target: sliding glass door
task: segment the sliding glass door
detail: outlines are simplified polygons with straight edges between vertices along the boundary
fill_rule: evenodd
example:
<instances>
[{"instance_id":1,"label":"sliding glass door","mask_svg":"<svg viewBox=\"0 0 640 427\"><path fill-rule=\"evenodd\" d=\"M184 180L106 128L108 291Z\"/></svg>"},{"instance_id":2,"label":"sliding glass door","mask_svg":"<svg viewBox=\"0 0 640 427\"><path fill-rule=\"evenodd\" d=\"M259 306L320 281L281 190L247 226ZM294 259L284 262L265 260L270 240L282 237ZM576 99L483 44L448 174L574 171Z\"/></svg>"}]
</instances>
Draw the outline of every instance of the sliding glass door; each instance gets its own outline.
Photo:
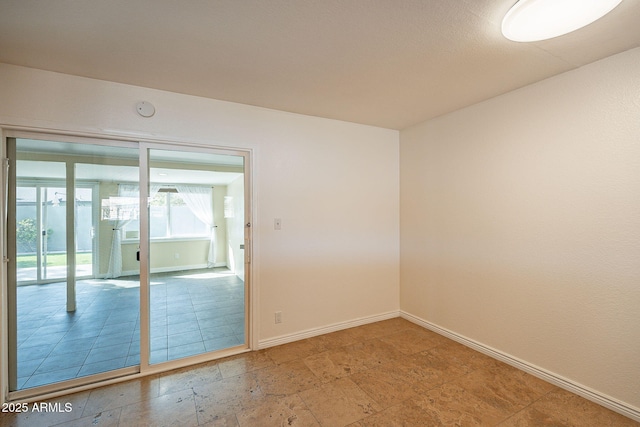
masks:
<instances>
[{"instance_id":1,"label":"sliding glass door","mask_svg":"<svg viewBox=\"0 0 640 427\"><path fill-rule=\"evenodd\" d=\"M18 199L16 206L18 266L20 280L24 282L41 283L53 280L65 279L66 275L65 207L58 202L58 195L64 194L65 189L45 183L19 183L16 190ZM64 174L64 164L60 164L61 168Z\"/></svg>"},{"instance_id":2,"label":"sliding glass door","mask_svg":"<svg viewBox=\"0 0 640 427\"><path fill-rule=\"evenodd\" d=\"M48 180L18 180L16 191L16 210L17 258L18 280L21 284L41 284L65 279L67 274L66 247L66 209L65 164L58 163L61 174L57 179L52 172ZM93 265L94 225L97 211L93 205L93 188L89 186L78 186L76 190L75 218L77 231L76 266L76 277L94 277ZM29 174L30 169L57 165L53 162L26 162L20 161L17 165L19 173Z\"/></svg>"},{"instance_id":3,"label":"sliding glass door","mask_svg":"<svg viewBox=\"0 0 640 427\"><path fill-rule=\"evenodd\" d=\"M59 141L33 138L7 138L6 151L10 160L7 215L9 347L9 383L11 396L19 398L149 370L160 364L168 368L210 359L218 352L240 351L248 347L248 290L244 248L248 241L246 202L246 153L121 141Z\"/></svg>"},{"instance_id":4,"label":"sliding glass door","mask_svg":"<svg viewBox=\"0 0 640 427\"><path fill-rule=\"evenodd\" d=\"M9 258L8 279L10 322L10 391L16 391L49 386L63 381L82 382L82 378L139 364L139 279L122 280L108 272L112 240L120 212L99 221L99 198L108 201L118 198L118 185L124 179L138 180L139 149L134 146L110 146L17 138L9 139L7 149L10 159L10 191L8 215ZM138 265L133 263L128 274L138 277ZM133 210L139 212L137 199Z\"/></svg>"},{"instance_id":5,"label":"sliding glass door","mask_svg":"<svg viewBox=\"0 0 640 427\"><path fill-rule=\"evenodd\" d=\"M246 332L243 238L236 240L238 235L244 236L244 203L240 203L238 211L225 215L224 201L234 197L244 201L244 157L209 152L159 149L150 149L149 154L149 222L150 318L150 363L160 363L237 346L245 346Z\"/></svg>"}]
</instances>

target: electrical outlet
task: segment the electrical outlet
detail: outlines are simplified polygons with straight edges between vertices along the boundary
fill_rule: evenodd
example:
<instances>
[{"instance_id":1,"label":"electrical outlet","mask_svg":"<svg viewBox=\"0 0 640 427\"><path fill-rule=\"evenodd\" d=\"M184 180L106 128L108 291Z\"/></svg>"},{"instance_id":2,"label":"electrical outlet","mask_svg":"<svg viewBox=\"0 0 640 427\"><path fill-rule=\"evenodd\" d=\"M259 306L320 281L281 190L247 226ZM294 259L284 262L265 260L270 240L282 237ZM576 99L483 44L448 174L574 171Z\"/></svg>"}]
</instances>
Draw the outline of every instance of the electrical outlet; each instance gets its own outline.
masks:
<instances>
[{"instance_id":1,"label":"electrical outlet","mask_svg":"<svg viewBox=\"0 0 640 427\"><path fill-rule=\"evenodd\" d=\"M282 312L280 311L276 311L275 314L274 319L275 317L275 324L282 323Z\"/></svg>"}]
</instances>

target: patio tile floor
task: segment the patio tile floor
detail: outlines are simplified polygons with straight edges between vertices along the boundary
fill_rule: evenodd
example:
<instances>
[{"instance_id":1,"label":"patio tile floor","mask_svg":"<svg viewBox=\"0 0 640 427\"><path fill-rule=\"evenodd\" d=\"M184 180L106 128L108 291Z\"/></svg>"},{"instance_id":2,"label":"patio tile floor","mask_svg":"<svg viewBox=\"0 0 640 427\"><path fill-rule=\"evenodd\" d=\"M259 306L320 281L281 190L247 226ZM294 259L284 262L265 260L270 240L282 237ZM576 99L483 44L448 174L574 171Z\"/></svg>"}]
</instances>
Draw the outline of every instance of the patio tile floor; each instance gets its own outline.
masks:
<instances>
[{"instance_id":1,"label":"patio tile floor","mask_svg":"<svg viewBox=\"0 0 640 427\"><path fill-rule=\"evenodd\" d=\"M19 286L17 293L18 327L18 389L29 388L139 364L140 351L139 278L134 276L115 279L91 279L78 281L76 288L76 312L66 313L66 283ZM152 275L150 293L150 320L151 364L209 351L213 351L244 343L244 283L226 269L214 269Z\"/></svg>"}]
</instances>

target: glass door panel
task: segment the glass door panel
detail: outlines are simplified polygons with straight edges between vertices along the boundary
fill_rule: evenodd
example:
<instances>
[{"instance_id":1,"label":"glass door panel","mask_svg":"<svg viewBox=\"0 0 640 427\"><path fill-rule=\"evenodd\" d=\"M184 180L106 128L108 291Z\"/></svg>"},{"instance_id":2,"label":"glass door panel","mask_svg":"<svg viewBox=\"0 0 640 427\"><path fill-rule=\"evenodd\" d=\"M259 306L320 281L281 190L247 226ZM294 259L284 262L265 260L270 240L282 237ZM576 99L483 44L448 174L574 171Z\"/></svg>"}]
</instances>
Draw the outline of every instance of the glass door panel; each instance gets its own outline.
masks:
<instances>
[{"instance_id":1,"label":"glass door panel","mask_svg":"<svg viewBox=\"0 0 640 427\"><path fill-rule=\"evenodd\" d=\"M53 187L45 186L39 188L41 193L40 200L41 217L40 232L41 240L40 244L41 258L42 281L62 280L66 278L67 274L66 227L66 212L67 208L65 187Z\"/></svg>"},{"instance_id":2,"label":"glass door panel","mask_svg":"<svg viewBox=\"0 0 640 427\"><path fill-rule=\"evenodd\" d=\"M125 183L137 186L139 177L138 148L24 139L9 139L7 150L11 161L9 181L11 186L8 215L9 264L8 268L9 320L9 392L26 395L42 388L51 389L61 382L85 383L94 382L90 377L96 374L109 376L108 372L139 364L139 268L135 255L139 242L122 240L123 225L139 212L139 198L128 198L123 194Z\"/></svg>"},{"instance_id":3,"label":"glass door panel","mask_svg":"<svg viewBox=\"0 0 640 427\"><path fill-rule=\"evenodd\" d=\"M66 250L66 188L49 186L37 181L19 181L17 189L16 213L17 221L17 255L18 281L22 283L30 282L41 283L47 281L64 279L67 273ZM94 277L93 267L95 227L98 212L95 206L94 186L81 187L82 183L78 181L75 192L76 246L76 277ZM47 163L18 161L17 166L19 173L33 168L46 167ZM64 164L61 164L62 170L64 176Z\"/></svg>"},{"instance_id":4,"label":"glass door panel","mask_svg":"<svg viewBox=\"0 0 640 427\"><path fill-rule=\"evenodd\" d=\"M96 189L93 185L85 188L79 186L83 184L77 180L76 185L75 197L76 219L76 278L94 278L94 262L95 224L98 220L98 212L96 204L97 196L93 196Z\"/></svg>"},{"instance_id":5,"label":"glass door panel","mask_svg":"<svg viewBox=\"0 0 640 427\"><path fill-rule=\"evenodd\" d=\"M150 363L155 364L238 346L246 345L246 333L244 261L244 157L198 152L162 150L152 149L149 153L149 249ZM238 202L233 216L229 208L225 211L225 201L234 197Z\"/></svg>"},{"instance_id":6,"label":"glass door panel","mask_svg":"<svg viewBox=\"0 0 640 427\"><path fill-rule=\"evenodd\" d=\"M66 278L66 203L65 188L51 185L45 181L19 181L16 191L16 225L18 281L25 283L43 283ZM54 182L58 175L64 177L65 164L50 162L26 162L18 161L16 167L19 173L31 167L50 169L50 182ZM64 181L57 181L58 185L64 185Z\"/></svg>"},{"instance_id":7,"label":"glass door panel","mask_svg":"<svg viewBox=\"0 0 640 427\"><path fill-rule=\"evenodd\" d=\"M17 245L16 252L17 268L17 281L20 283L37 282L41 276L40 269L41 261L39 221L39 202L38 204L39 195L36 187L20 186L16 188L16 229Z\"/></svg>"}]
</instances>

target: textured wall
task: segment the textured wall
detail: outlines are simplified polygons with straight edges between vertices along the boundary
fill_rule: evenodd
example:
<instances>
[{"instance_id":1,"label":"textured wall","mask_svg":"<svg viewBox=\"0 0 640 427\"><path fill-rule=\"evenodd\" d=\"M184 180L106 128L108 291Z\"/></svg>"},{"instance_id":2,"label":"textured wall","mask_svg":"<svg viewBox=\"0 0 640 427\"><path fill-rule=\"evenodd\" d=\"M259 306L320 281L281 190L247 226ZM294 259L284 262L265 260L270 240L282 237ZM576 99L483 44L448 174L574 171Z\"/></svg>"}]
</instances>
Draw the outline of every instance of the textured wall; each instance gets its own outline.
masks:
<instances>
[{"instance_id":1,"label":"textured wall","mask_svg":"<svg viewBox=\"0 0 640 427\"><path fill-rule=\"evenodd\" d=\"M634 406L640 407L640 121L640 49L635 49L402 131L401 136L401 310Z\"/></svg>"}]
</instances>

